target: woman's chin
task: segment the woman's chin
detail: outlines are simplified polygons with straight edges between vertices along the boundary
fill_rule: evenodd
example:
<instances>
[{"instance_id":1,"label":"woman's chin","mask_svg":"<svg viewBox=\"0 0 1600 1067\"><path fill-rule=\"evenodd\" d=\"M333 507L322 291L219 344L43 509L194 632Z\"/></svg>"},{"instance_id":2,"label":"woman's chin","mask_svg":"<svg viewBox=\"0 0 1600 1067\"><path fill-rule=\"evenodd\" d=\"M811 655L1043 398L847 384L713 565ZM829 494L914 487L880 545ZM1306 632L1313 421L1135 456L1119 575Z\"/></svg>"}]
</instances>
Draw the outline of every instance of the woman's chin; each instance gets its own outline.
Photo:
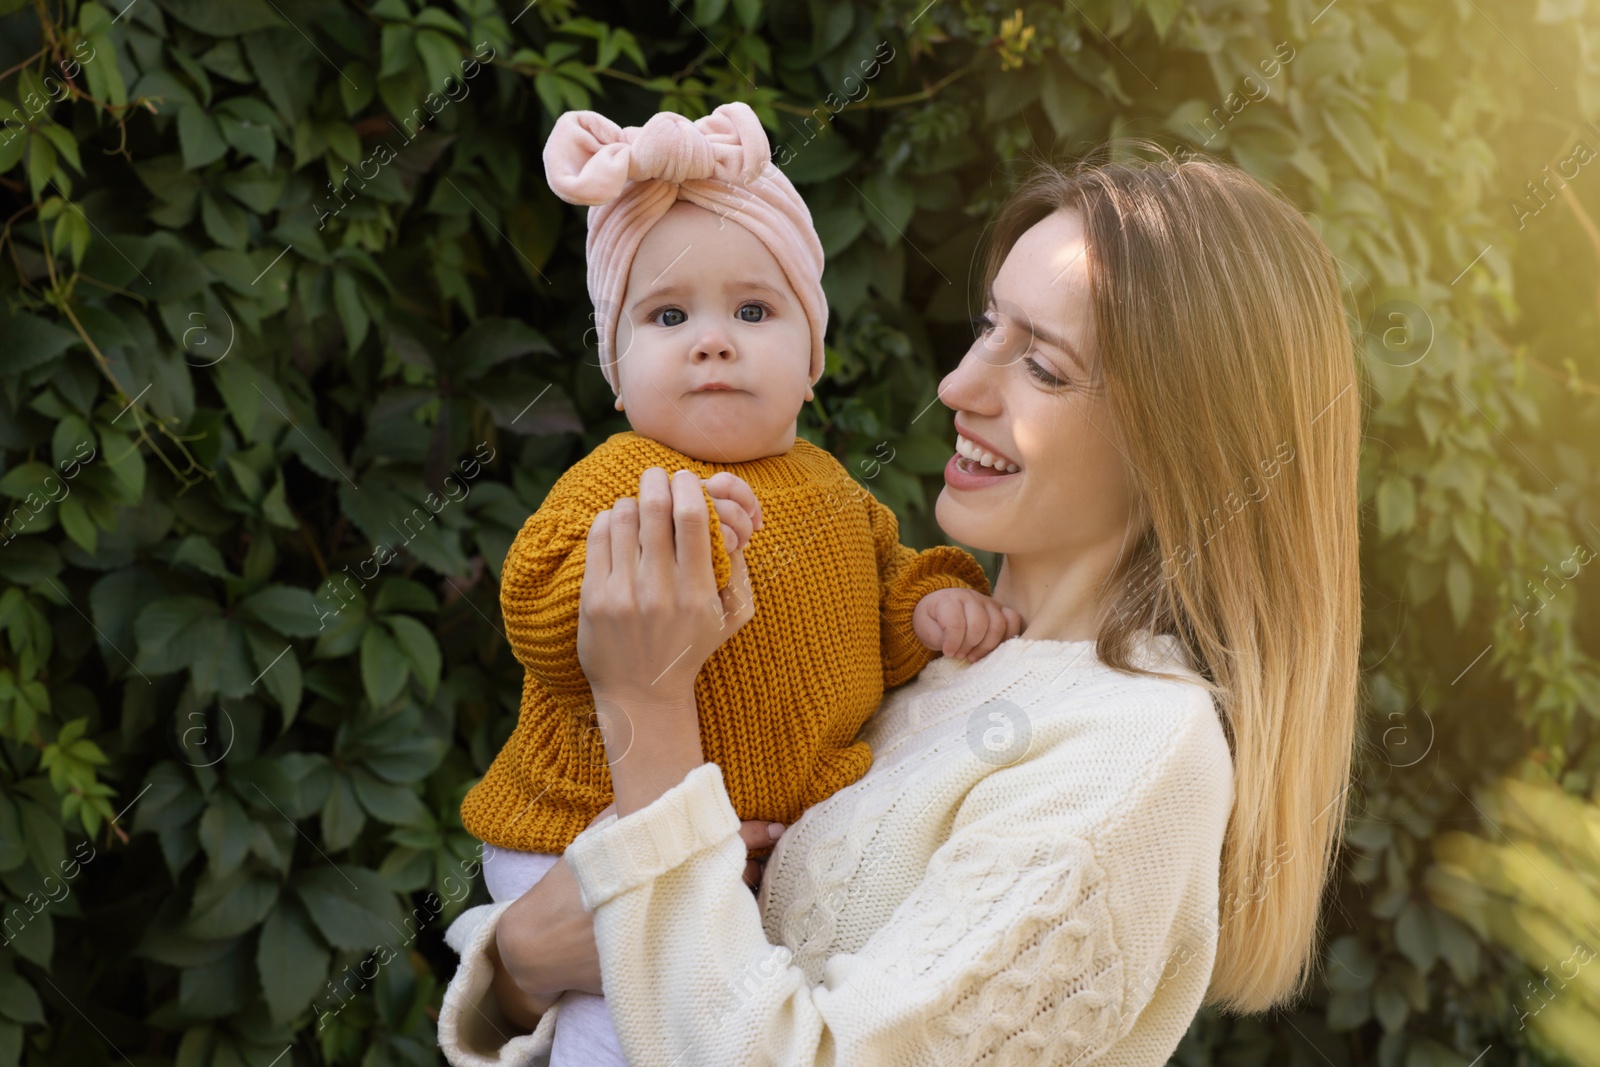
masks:
<instances>
[{"instance_id":1,"label":"woman's chin","mask_svg":"<svg viewBox=\"0 0 1600 1067\"><path fill-rule=\"evenodd\" d=\"M960 495L946 486L940 492L935 502L934 513L936 524L952 540L966 546L983 551L1001 551L994 546L1003 539L994 535L1002 528L994 513L961 499Z\"/></svg>"}]
</instances>

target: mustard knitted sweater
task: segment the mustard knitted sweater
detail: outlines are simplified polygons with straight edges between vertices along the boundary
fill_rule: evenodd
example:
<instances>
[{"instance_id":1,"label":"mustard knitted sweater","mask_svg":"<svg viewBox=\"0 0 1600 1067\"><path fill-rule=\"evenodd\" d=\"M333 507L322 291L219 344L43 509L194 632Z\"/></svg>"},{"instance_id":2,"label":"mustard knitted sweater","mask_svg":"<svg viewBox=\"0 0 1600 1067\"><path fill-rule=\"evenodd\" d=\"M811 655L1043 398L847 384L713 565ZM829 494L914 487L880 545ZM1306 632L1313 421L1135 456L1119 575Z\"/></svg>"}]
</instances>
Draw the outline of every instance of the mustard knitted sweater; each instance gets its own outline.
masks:
<instances>
[{"instance_id":1,"label":"mustard knitted sweater","mask_svg":"<svg viewBox=\"0 0 1600 1067\"><path fill-rule=\"evenodd\" d=\"M731 802L741 819L793 823L805 809L861 778L871 764L871 750L856 734L881 703L884 691L914 678L935 654L916 638L910 621L918 599L937 589L961 586L989 593L989 583L976 559L953 545L918 551L900 545L896 515L856 482L831 454L798 437L789 452L744 463L717 463L695 459L632 431L613 435L562 475L516 537L502 569L501 604L508 639L525 672L518 725L480 782L465 796L461 811L464 827L479 839L504 848L560 854L613 798L608 763L588 684L576 655L578 608L588 531L596 514L637 491L640 474L650 466L691 470L704 479L725 469L746 480L762 505L763 523L744 551L756 603L756 616L711 654L694 682L704 757L720 766ZM725 586L731 567L708 495L717 583Z\"/></svg>"}]
</instances>

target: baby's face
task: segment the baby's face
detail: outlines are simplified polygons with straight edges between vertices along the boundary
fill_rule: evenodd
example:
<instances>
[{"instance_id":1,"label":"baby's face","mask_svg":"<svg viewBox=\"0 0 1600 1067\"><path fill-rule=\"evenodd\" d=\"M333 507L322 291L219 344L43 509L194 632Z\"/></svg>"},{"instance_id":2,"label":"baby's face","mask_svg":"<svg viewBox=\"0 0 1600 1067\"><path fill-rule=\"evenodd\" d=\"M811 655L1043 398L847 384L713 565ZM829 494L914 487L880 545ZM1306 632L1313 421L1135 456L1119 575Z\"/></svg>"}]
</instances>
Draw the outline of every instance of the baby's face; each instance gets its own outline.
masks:
<instances>
[{"instance_id":1,"label":"baby's face","mask_svg":"<svg viewBox=\"0 0 1600 1067\"><path fill-rule=\"evenodd\" d=\"M633 260L617 330L617 371L624 411L634 431L693 457L710 462L741 462L788 451L795 441L798 410L809 396L810 325L780 266L764 245L737 221L679 199L647 234Z\"/></svg>"}]
</instances>

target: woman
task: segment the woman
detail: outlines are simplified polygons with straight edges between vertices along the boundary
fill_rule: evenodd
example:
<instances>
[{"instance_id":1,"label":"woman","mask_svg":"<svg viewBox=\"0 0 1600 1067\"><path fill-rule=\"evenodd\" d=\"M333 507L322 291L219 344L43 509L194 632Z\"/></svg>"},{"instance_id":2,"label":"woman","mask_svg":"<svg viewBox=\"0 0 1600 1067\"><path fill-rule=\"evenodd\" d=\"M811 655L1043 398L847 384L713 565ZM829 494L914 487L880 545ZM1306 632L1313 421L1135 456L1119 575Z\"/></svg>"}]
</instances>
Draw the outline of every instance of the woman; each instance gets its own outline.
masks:
<instances>
[{"instance_id":1,"label":"woman","mask_svg":"<svg viewBox=\"0 0 1600 1067\"><path fill-rule=\"evenodd\" d=\"M700 663L759 606L742 597L743 559L729 588L713 594L705 510L697 479L654 469L590 531L580 647L610 756L616 811L588 828L533 891L464 916L449 934L463 961L440 1011L440 1043L454 1064L526 1063L548 1045L550 1006L568 988L604 993L630 1064L1165 1064L1201 1004L1260 1012L1303 991L1313 959L1318 904L1341 833L1356 710L1358 633L1356 369L1333 258L1294 206L1225 163L1167 158L1040 170L1009 199L994 222L983 278L984 334L939 388L959 434L935 517L953 540L1004 554L993 596L1022 615L1027 628L975 664L939 659L889 697L863 732L875 756L868 775L805 813L777 842L756 899L739 882L747 850L766 839L732 812L717 765L702 762L691 687Z\"/></svg>"}]
</instances>

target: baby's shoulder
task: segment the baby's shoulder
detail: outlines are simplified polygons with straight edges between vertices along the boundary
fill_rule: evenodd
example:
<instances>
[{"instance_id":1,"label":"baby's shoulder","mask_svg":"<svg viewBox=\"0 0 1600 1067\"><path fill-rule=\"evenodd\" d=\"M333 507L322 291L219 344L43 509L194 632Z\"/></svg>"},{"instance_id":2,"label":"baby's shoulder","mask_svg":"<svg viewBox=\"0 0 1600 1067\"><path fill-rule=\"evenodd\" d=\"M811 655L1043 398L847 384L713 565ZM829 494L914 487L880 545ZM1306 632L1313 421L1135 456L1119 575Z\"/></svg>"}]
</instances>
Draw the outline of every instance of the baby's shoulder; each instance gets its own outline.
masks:
<instances>
[{"instance_id":1,"label":"baby's shoulder","mask_svg":"<svg viewBox=\"0 0 1600 1067\"><path fill-rule=\"evenodd\" d=\"M590 517L612 506L620 496L637 494L640 475L651 466L663 466L670 470L683 466L686 457L667 446L631 431L621 431L610 436L565 470L549 490L541 507Z\"/></svg>"}]
</instances>

